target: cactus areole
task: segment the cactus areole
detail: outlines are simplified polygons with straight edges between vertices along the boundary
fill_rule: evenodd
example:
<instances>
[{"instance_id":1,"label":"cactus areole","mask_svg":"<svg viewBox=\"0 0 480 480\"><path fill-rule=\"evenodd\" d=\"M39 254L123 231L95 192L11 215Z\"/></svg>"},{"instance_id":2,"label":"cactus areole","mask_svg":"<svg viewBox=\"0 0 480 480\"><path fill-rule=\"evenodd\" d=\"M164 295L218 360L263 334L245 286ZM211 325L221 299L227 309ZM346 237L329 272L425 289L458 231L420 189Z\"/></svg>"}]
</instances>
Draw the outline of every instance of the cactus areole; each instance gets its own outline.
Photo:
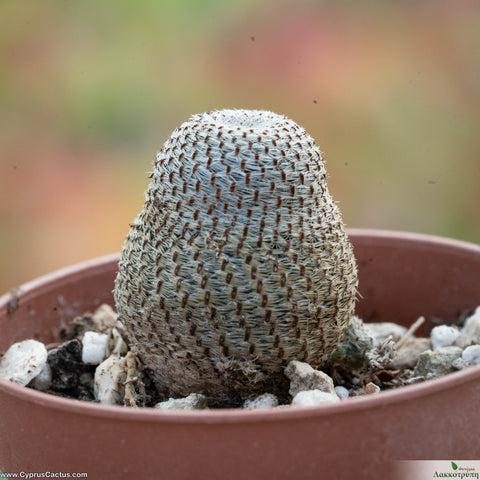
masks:
<instances>
[{"instance_id":1,"label":"cactus areole","mask_svg":"<svg viewBox=\"0 0 480 480\"><path fill-rule=\"evenodd\" d=\"M325 365L338 342L342 340L353 314L357 287L357 269L351 246L345 233L340 213L327 189L324 161L313 139L298 125L284 116L257 110L222 110L195 115L175 130L158 153L143 209L132 225L123 247L114 294L119 317L125 326L131 343L159 389L171 396L184 396L194 392L205 394L212 405L232 406L253 395L268 392L280 395L285 392L284 368L292 360L306 361L314 367Z\"/></svg>"}]
</instances>

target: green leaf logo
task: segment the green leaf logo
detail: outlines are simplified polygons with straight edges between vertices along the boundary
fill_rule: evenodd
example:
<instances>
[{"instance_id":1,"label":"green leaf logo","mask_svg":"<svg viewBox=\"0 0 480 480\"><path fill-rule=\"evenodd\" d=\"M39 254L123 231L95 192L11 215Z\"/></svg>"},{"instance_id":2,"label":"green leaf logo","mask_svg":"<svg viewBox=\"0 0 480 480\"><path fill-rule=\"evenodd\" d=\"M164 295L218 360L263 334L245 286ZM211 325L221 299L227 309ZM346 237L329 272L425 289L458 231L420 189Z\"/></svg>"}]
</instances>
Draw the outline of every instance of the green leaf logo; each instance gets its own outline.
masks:
<instances>
[{"instance_id":1,"label":"green leaf logo","mask_svg":"<svg viewBox=\"0 0 480 480\"><path fill-rule=\"evenodd\" d=\"M451 460L451 465L453 470L457 470L458 466L452 461Z\"/></svg>"}]
</instances>

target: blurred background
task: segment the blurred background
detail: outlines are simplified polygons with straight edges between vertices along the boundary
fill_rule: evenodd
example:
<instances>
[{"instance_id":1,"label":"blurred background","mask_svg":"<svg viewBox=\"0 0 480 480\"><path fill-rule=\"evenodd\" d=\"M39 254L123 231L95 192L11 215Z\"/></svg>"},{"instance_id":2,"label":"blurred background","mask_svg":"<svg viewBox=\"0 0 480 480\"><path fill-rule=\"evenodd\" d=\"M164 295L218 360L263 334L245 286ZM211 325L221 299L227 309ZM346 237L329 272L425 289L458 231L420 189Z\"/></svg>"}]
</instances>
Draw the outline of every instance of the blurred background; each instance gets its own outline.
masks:
<instances>
[{"instance_id":1,"label":"blurred background","mask_svg":"<svg viewBox=\"0 0 480 480\"><path fill-rule=\"evenodd\" d=\"M347 226L396 229L434 234L480 243L480 2L474 0L378 2L292 0L288 1L153 0L11 1L0 1L0 293L44 273L86 259L119 251L130 224L141 208L154 156L171 132L193 113L230 107L267 109L286 115L303 126L315 138L326 159L330 189L341 208Z\"/></svg>"}]
</instances>

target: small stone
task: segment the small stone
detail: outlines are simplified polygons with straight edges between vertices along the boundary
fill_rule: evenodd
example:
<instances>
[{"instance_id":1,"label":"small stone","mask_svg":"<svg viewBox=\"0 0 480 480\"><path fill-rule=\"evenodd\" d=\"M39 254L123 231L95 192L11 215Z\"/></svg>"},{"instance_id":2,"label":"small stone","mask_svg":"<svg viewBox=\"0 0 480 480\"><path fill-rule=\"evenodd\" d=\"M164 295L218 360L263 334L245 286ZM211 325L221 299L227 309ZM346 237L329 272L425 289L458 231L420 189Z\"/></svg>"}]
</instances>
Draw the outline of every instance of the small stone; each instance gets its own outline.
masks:
<instances>
[{"instance_id":1,"label":"small stone","mask_svg":"<svg viewBox=\"0 0 480 480\"><path fill-rule=\"evenodd\" d=\"M259 396L251 400L246 400L243 405L243 408L248 409L269 408L278 406L279 402L277 397L273 394L269 393L264 394Z\"/></svg>"},{"instance_id":2,"label":"small stone","mask_svg":"<svg viewBox=\"0 0 480 480\"><path fill-rule=\"evenodd\" d=\"M103 404L114 405L122 404L124 395L124 391L123 382L126 376L125 363L125 359L116 355L111 355L98 366L95 371L94 382L94 395L96 400Z\"/></svg>"},{"instance_id":3,"label":"small stone","mask_svg":"<svg viewBox=\"0 0 480 480\"><path fill-rule=\"evenodd\" d=\"M452 368L455 370L462 370L471 366L471 364L460 357L458 358L452 362Z\"/></svg>"},{"instance_id":4,"label":"small stone","mask_svg":"<svg viewBox=\"0 0 480 480\"><path fill-rule=\"evenodd\" d=\"M480 364L480 345L472 345L467 347L466 347L462 353L462 360L469 363L469 364L474 365Z\"/></svg>"},{"instance_id":5,"label":"small stone","mask_svg":"<svg viewBox=\"0 0 480 480\"><path fill-rule=\"evenodd\" d=\"M358 385L361 381L361 379L357 377L353 377L351 380L352 385Z\"/></svg>"},{"instance_id":6,"label":"small stone","mask_svg":"<svg viewBox=\"0 0 480 480\"><path fill-rule=\"evenodd\" d=\"M365 323L364 326L368 334L372 337L374 346L378 346L384 343L389 337L396 342L401 339L408 329L403 326L395 323L389 322L378 322L376 323Z\"/></svg>"},{"instance_id":7,"label":"small stone","mask_svg":"<svg viewBox=\"0 0 480 480\"><path fill-rule=\"evenodd\" d=\"M48 390L51 386L52 382L52 374L51 369L47 362L45 362L44 366L40 372L39 375L34 378L31 386L35 389L40 391L44 391Z\"/></svg>"},{"instance_id":8,"label":"small stone","mask_svg":"<svg viewBox=\"0 0 480 480\"><path fill-rule=\"evenodd\" d=\"M289 391L290 395L295 396L299 391L318 390L335 395L334 384L332 379L328 375L321 371L313 369L308 363L296 361L291 361L285 369L284 373L290 380L290 387Z\"/></svg>"},{"instance_id":9,"label":"small stone","mask_svg":"<svg viewBox=\"0 0 480 480\"><path fill-rule=\"evenodd\" d=\"M463 329L461 330L460 337L456 343L461 347L466 347L473 344L480 344L480 307L478 307L473 315L468 318L465 322Z\"/></svg>"},{"instance_id":10,"label":"small stone","mask_svg":"<svg viewBox=\"0 0 480 480\"><path fill-rule=\"evenodd\" d=\"M154 408L165 410L179 409L180 410L192 410L203 409L207 408L207 401L205 396L201 394L193 393L186 397L177 399L170 398L166 401L160 402L155 405Z\"/></svg>"},{"instance_id":11,"label":"small stone","mask_svg":"<svg viewBox=\"0 0 480 480\"><path fill-rule=\"evenodd\" d=\"M440 347L433 351L432 350L428 350L420 354L419 360L414 370L414 376L421 376L427 379L438 377L446 374L454 370L452 365L455 360L461 357L462 353L462 349L456 346L449 346L447 347Z\"/></svg>"},{"instance_id":12,"label":"small stone","mask_svg":"<svg viewBox=\"0 0 480 480\"><path fill-rule=\"evenodd\" d=\"M112 328L110 333L109 344L109 349L110 353L122 356L126 355L128 351L128 347L125 341L117 328Z\"/></svg>"},{"instance_id":13,"label":"small stone","mask_svg":"<svg viewBox=\"0 0 480 480\"><path fill-rule=\"evenodd\" d=\"M98 365L106 358L109 338L107 334L103 334L92 331L87 331L84 335L82 343L82 360L84 364Z\"/></svg>"},{"instance_id":14,"label":"small stone","mask_svg":"<svg viewBox=\"0 0 480 480\"><path fill-rule=\"evenodd\" d=\"M396 353L393 358L392 364L392 368L398 370L414 368L417 363L421 353L431 349L431 342L429 338L415 338L406 342Z\"/></svg>"},{"instance_id":15,"label":"small stone","mask_svg":"<svg viewBox=\"0 0 480 480\"><path fill-rule=\"evenodd\" d=\"M107 304L102 304L94 313L92 317L94 322L97 326L98 330L99 331L104 333L108 331L113 327L117 327L118 316L111 306Z\"/></svg>"},{"instance_id":16,"label":"small stone","mask_svg":"<svg viewBox=\"0 0 480 480\"><path fill-rule=\"evenodd\" d=\"M60 337L62 341L69 340L76 338L81 340L87 331L92 331L109 334L112 328L117 328L121 333L123 330L122 325L118 320L118 316L109 305L103 303L93 314L87 313L74 319L70 324L60 330Z\"/></svg>"},{"instance_id":17,"label":"small stone","mask_svg":"<svg viewBox=\"0 0 480 480\"><path fill-rule=\"evenodd\" d=\"M330 403L339 402L340 400L336 393L329 393L316 389L312 390L299 391L295 396L292 401L291 405L300 406L312 406L321 404L326 403Z\"/></svg>"},{"instance_id":18,"label":"small stone","mask_svg":"<svg viewBox=\"0 0 480 480\"><path fill-rule=\"evenodd\" d=\"M52 350L49 351L47 360L52 372L52 389L62 391L76 389L79 385L79 381L80 375L86 371L86 367L83 363L81 358L82 346L81 342L77 339L73 339Z\"/></svg>"},{"instance_id":19,"label":"small stone","mask_svg":"<svg viewBox=\"0 0 480 480\"><path fill-rule=\"evenodd\" d=\"M349 398L349 390L346 388L342 386L335 386L334 388L335 392L341 401Z\"/></svg>"},{"instance_id":20,"label":"small stone","mask_svg":"<svg viewBox=\"0 0 480 480\"><path fill-rule=\"evenodd\" d=\"M380 393L381 390L380 387L372 382L370 382L365 385L363 389L358 392L357 395L361 395L376 394Z\"/></svg>"},{"instance_id":21,"label":"small stone","mask_svg":"<svg viewBox=\"0 0 480 480\"><path fill-rule=\"evenodd\" d=\"M431 339L433 350L435 350L440 347L444 347L454 345L460 335L459 329L453 326L441 325L433 328L431 332Z\"/></svg>"},{"instance_id":22,"label":"small stone","mask_svg":"<svg viewBox=\"0 0 480 480\"><path fill-rule=\"evenodd\" d=\"M35 340L27 340L15 343L13 343L3 356L0 362L0 377L4 378L20 385L25 386L41 373L47 361L47 351L44 344Z\"/></svg>"}]
</instances>

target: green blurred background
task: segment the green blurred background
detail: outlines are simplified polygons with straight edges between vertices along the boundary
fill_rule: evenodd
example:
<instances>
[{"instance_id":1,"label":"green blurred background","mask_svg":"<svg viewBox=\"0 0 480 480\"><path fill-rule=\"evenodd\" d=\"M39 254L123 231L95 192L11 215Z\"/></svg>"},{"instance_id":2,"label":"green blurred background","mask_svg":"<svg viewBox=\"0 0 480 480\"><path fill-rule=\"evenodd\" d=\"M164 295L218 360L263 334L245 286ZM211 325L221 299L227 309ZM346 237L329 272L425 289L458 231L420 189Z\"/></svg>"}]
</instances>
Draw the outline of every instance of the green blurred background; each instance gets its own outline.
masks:
<instances>
[{"instance_id":1,"label":"green blurred background","mask_svg":"<svg viewBox=\"0 0 480 480\"><path fill-rule=\"evenodd\" d=\"M369 227L424 232L480 243L479 207L480 203L480 2L474 0L378 2L218 0L76 1L0 0L0 293L61 266L120 250L130 222L141 208L154 156L173 129L194 113L228 107L268 109L288 116L308 130L326 156L330 187L349 227Z\"/></svg>"}]
</instances>

